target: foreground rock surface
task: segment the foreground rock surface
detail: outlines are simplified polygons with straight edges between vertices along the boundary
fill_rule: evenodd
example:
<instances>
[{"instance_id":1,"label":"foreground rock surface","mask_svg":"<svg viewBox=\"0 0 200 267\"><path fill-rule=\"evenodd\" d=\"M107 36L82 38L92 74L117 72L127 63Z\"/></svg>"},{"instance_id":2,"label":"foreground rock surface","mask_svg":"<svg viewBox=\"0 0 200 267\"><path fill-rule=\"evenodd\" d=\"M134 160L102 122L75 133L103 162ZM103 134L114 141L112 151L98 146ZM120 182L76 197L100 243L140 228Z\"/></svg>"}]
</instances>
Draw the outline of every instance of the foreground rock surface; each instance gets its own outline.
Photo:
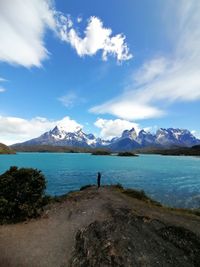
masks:
<instances>
[{"instance_id":1,"label":"foreground rock surface","mask_svg":"<svg viewBox=\"0 0 200 267\"><path fill-rule=\"evenodd\" d=\"M76 236L76 244L74 253L70 266L75 267L82 266L86 267L99 266L112 266L119 267L124 266L128 267L135 266L189 266L199 266L200 260L200 238L193 233L181 227L171 226L161 222L161 221L147 217L134 215L131 211L132 210L122 209L117 211L113 211L113 218L110 220L102 222L97 221L91 224L83 230L78 232Z\"/></svg>"},{"instance_id":2,"label":"foreground rock surface","mask_svg":"<svg viewBox=\"0 0 200 267\"><path fill-rule=\"evenodd\" d=\"M112 187L103 187L98 190L95 186L79 192L72 193L64 200L60 203L53 204L48 207L40 219L14 225L6 225L0 226L0 266L10 267L21 266L39 267L45 266L51 267L63 266L78 267L137 266L199 266L200 260L200 217L178 211L174 211L161 207L157 206L150 202L146 202L133 198L122 193L122 190Z\"/></svg>"}]
</instances>

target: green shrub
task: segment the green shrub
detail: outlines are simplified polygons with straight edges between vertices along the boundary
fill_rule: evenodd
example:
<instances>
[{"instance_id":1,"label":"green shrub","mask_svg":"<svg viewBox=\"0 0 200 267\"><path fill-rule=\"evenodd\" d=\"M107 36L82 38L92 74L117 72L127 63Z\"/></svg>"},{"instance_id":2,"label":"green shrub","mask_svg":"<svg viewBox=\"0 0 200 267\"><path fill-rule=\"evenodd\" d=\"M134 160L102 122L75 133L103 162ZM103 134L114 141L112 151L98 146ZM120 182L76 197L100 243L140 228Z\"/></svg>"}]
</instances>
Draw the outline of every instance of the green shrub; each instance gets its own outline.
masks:
<instances>
[{"instance_id":1,"label":"green shrub","mask_svg":"<svg viewBox=\"0 0 200 267\"><path fill-rule=\"evenodd\" d=\"M43 207L46 203L44 192L46 187L45 179L42 173L36 169L28 168L23 168L11 167L10 169L0 176L0 223L11 222L16 222L24 220L28 218L37 217L40 213Z\"/></svg>"}]
</instances>

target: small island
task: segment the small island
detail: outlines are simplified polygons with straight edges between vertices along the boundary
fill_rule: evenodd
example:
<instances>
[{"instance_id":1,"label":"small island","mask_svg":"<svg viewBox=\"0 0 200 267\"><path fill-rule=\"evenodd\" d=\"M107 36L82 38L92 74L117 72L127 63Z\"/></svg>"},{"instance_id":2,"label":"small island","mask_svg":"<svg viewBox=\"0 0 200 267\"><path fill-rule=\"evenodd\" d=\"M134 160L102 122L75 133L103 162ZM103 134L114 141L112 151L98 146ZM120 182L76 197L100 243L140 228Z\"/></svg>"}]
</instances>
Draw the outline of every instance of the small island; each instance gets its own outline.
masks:
<instances>
[{"instance_id":1,"label":"small island","mask_svg":"<svg viewBox=\"0 0 200 267\"><path fill-rule=\"evenodd\" d=\"M131 152L120 152L116 155L118 156L125 157L138 157L138 155Z\"/></svg>"},{"instance_id":2,"label":"small island","mask_svg":"<svg viewBox=\"0 0 200 267\"><path fill-rule=\"evenodd\" d=\"M107 150L95 150L97 151L93 151L92 154L93 155L111 155L111 152Z\"/></svg>"}]
</instances>

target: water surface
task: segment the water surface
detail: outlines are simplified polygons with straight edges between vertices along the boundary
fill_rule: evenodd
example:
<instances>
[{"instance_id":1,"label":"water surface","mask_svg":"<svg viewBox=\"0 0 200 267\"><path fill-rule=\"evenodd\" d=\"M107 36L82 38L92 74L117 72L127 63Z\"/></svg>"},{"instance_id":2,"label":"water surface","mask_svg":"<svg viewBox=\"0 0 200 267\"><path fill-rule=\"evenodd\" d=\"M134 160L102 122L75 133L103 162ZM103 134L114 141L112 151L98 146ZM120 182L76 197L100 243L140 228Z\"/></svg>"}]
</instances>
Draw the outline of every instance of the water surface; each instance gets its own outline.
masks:
<instances>
[{"instance_id":1,"label":"water surface","mask_svg":"<svg viewBox=\"0 0 200 267\"><path fill-rule=\"evenodd\" d=\"M112 184L121 183L124 187L142 189L149 195L155 199L167 205L179 207L186 207L193 208L200 207L200 158L196 157L148 155L141 155L137 157L98 156L93 156L89 154L79 153L19 153L16 155L0 155L0 173L6 171L10 166L29 167L37 168L43 171L48 182L47 189L47 193L54 195L60 195L70 191L79 189L83 185L96 183L96 174L99 170L102 174L102 183L107 184Z\"/></svg>"}]
</instances>

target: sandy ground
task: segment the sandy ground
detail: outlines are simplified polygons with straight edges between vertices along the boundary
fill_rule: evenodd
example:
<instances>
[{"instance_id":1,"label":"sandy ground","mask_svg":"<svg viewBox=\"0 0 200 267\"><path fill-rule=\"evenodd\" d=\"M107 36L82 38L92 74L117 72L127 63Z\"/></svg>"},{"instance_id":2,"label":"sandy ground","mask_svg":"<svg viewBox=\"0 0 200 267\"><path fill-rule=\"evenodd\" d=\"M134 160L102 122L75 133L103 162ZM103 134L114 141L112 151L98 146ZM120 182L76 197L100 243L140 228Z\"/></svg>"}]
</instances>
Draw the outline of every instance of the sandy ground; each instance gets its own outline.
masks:
<instances>
[{"instance_id":1,"label":"sandy ground","mask_svg":"<svg viewBox=\"0 0 200 267\"><path fill-rule=\"evenodd\" d=\"M181 226L200 236L200 217L192 215L183 214L167 210L129 197L109 187L103 187L99 189L93 187L82 191L73 193L63 202L50 205L45 211L41 218L13 225L6 225L0 226L0 267L56 267L67 266L72 254L73 249L75 245L75 237L78 230L86 227L94 221L103 221L108 220L111 216L111 210L123 208L131 209L135 215L146 216L150 218L157 219L165 223L169 223L177 226Z\"/></svg>"}]
</instances>

